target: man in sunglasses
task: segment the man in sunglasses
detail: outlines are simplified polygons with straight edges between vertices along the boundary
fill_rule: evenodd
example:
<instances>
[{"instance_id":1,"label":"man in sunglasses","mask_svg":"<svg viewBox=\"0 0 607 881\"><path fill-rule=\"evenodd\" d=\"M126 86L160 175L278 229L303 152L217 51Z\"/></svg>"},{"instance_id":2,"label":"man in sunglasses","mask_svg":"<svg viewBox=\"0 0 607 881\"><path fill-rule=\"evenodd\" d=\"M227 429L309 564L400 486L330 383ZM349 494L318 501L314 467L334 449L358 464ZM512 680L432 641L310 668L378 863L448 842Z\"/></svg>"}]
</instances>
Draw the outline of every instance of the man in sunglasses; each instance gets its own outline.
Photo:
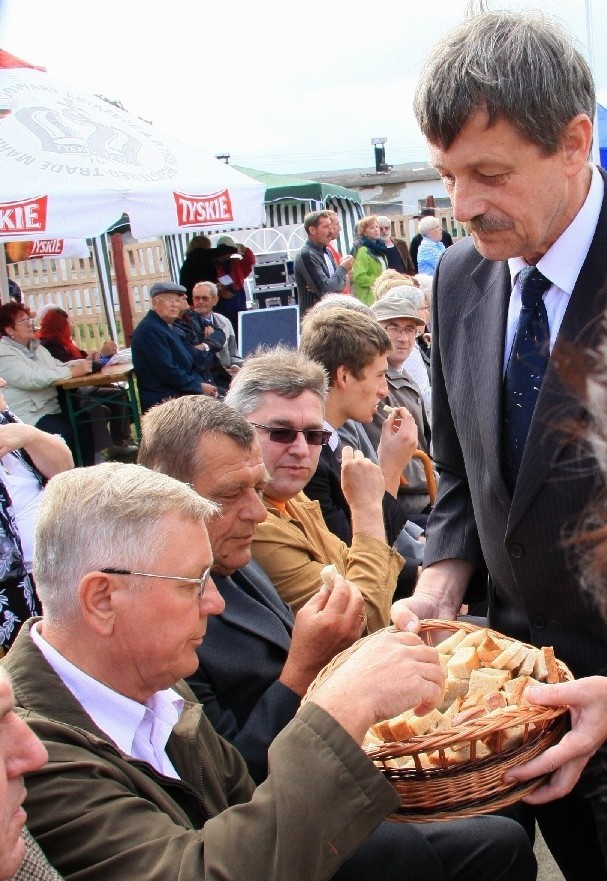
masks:
<instances>
[{"instance_id":1,"label":"man in sunglasses","mask_svg":"<svg viewBox=\"0 0 607 881\"><path fill-rule=\"evenodd\" d=\"M380 468L357 451L347 448L343 450L341 485L352 513L353 537L349 547L328 529L317 501L309 501L303 490L316 470L322 448L328 443L331 433L324 426L324 407L328 383L324 368L300 353L279 347L248 359L233 382L227 401L255 427L269 478L262 495L269 517L257 526L253 542L253 555L269 575L284 601L296 612L319 590L322 567L332 564L359 589L364 597L368 631L372 632L389 624L389 606L404 559L387 545L382 506L384 480Z\"/></svg>"}]
</instances>

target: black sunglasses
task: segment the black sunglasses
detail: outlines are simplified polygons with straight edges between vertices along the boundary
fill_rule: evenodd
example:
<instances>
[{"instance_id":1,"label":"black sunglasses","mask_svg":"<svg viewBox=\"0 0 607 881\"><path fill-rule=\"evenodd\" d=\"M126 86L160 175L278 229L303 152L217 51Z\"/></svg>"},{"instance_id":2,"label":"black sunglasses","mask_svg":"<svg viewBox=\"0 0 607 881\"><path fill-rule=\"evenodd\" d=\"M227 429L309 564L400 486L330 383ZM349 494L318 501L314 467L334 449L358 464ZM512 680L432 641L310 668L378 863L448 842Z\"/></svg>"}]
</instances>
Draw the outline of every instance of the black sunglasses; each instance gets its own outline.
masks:
<instances>
[{"instance_id":1,"label":"black sunglasses","mask_svg":"<svg viewBox=\"0 0 607 881\"><path fill-rule=\"evenodd\" d=\"M271 441L282 444L292 444L296 439L298 434L303 434L307 444L314 446L323 446L327 444L331 436L331 432L323 429L316 429L298 430L293 428L269 426L250 422L254 427L262 429L268 432Z\"/></svg>"}]
</instances>

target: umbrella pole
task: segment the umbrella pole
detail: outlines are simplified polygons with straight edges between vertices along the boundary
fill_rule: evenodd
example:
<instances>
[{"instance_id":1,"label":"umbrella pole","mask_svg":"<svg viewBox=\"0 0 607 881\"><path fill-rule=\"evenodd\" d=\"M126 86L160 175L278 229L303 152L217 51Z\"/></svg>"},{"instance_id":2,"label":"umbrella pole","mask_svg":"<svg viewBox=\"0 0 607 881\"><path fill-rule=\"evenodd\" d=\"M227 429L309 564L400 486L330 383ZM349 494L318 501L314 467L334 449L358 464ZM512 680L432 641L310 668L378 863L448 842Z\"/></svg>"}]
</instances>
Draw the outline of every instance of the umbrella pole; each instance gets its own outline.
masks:
<instances>
[{"instance_id":1,"label":"umbrella pole","mask_svg":"<svg viewBox=\"0 0 607 881\"><path fill-rule=\"evenodd\" d=\"M0 242L0 301L3 303L9 303L9 292L5 245Z\"/></svg>"},{"instance_id":2,"label":"umbrella pole","mask_svg":"<svg viewBox=\"0 0 607 881\"><path fill-rule=\"evenodd\" d=\"M113 297L109 261L109 257L107 251L107 246L101 235L91 240L92 244L93 256L98 279L100 293L109 330L112 340L118 344L118 337L113 304Z\"/></svg>"}]
</instances>

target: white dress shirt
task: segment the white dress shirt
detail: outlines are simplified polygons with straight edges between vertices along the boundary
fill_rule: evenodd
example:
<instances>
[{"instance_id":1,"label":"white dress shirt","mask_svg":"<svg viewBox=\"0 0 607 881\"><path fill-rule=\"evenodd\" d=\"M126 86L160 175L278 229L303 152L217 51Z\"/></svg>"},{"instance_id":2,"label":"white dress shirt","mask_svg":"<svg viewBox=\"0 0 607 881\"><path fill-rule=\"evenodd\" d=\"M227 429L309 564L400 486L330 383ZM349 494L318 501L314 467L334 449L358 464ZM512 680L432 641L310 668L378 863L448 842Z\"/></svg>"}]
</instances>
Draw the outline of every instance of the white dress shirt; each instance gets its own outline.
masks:
<instances>
[{"instance_id":1,"label":"white dress shirt","mask_svg":"<svg viewBox=\"0 0 607 881\"><path fill-rule=\"evenodd\" d=\"M82 671L66 659L41 636L36 623L30 630L31 637L50 665L93 721L121 751L134 758L144 760L164 776L180 779L166 752L166 744L173 729L180 717L185 702L172 688L155 693L143 704L119 694Z\"/></svg>"},{"instance_id":2,"label":"white dress shirt","mask_svg":"<svg viewBox=\"0 0 607 881\"><path fill-rule=\"evenodd\" d=\"M543 297L547 313L550 333L550 353L553 348L557 336L574 287L594 236L604 196L604 186L603 181L596 167L592 165L592 178L588 194L582 208L571 223L538 262L537 267L552 284ZM512 285L512 289L507 318L503 368L505 373L514 341L521 308L521 294L517 276L527 264L522 257L508 259Z\"/></svg>"}]
</instances>

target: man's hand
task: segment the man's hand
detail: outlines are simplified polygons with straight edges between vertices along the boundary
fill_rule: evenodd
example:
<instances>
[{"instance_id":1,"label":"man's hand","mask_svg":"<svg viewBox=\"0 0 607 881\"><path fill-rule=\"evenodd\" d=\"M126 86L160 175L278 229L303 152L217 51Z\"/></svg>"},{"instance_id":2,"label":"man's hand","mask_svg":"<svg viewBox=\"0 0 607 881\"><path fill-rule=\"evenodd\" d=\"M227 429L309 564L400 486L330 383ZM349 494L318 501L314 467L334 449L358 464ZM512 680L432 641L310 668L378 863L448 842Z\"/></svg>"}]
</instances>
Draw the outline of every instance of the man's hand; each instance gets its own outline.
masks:
<instances>
[{"instance_id":1,"label":"man's hand","mask_svg":"<svg viewBox=\"0 0 607 881\"><path fill-rule=\"evenodd\" d=\"M376 633L335 670L315 692L313 700L334 717L357 742L361 743L367 730L374 723L397 715L407 709L414 708L418 715L424 715L438 705L444 693L444 678L435 649L427 645L415 634L389 630Z\"/></svg>"},{"instance_id":2,"label":"man's hand","mask_svg":"<svg viewBox=\"0 0 607 881\"><path fill-rule=\"evenodd\" d=\"M525 697L530 704L542 706L569 706L571 717L571 729L560 742L525 764L509 769L504 775L504 782L524 781L546 774L551 775L547 781L522 800L531 804L541 804L564 796L574 787L587 763L601 745L607 741L607 677L593 676L579 680L551 685L533 686L525 690Z\"/></svg>"},{"instance_id":3,"label":"man's hand","mask_svg":"<svg viewBox=\"0 0 607 881\"><path fill-rule=\"evenodd\" d=\"M418 445L418 431L416 422L406 408L402 407L395 413L391 413L383 423L380 442L377 450L379 465L384 476L386 490L396 497L398 493L402 471L410 460Z\"/></svg>"},{"instance_id":4,"label":"man's hand","mask_svg":"<svg viewBox=\"0 0 607 881\"><path fill-rule=\"evenodd\" d=\"M333 588L322 587L299 611L295 619L290 650L279 680L302 697L310 684L323 667L338 653L348 647L360 637L366 626L363 597L357 587L338 574Z\"/></svg>"},{"instance_id":5,"label":"man's hand","mask_svg":"<svg viewBox=\"0 0 607 881\"><path fill-rule=\"evenodd\" d=\"M213 385L208 383L202 382L201 385L202 394L212 397L217 397L217 388Z\"/></svg>"},{"instance_id":6,"label":"man's hand","mask_svg":"<svg viewBox=\"0 0 607 881\"><path fill-rule=\"evenodd\" d=\"M341 259L340 263L340 267L344 268L347 273L351 271L353 267L354 263L354 257L351 255L347 255Z\"/></svg>"},{"instance_id":7,"label":"man's hand","mask_svg":"<svg viewBox=\"0 0 607 881\"><path fill-rule=\"evenodd\" d=\"M115 342L111 340L106 340L103 344L100 351L101 356L108 357L106 356L111 356L117 353L117 346Z\"/></svg>"},{"instance_id":8,"label":"man's hand","mask_svg":"<svg viewBox=\"0 0 607 881\"><path fill-rule=\"evenodd\" d=\"M395 625L402 631L419 632L420 620L431 618L443 620L455 620L459 610L469 581L475 569L474 564L458 559L448 559L436 563L423 570L420 576L413 596L396 602L392 607L391 618Z\"/></svg>"},{"instance_id":9,"label":"man's hand","mask_svg":"<svg viewBox=\"0 0 607 881\"><path fill-rule=\"evenodd\" d=\"M346 500L351 508L366 508L379 505L380 507L384 492L384 480L382 472L378 465L366 458L362 452L349 446L344 446L342 452L341 475L341 486Z\"/></svg>"},{"instance_id":10,"label":"man's hand","mask_svg":"<svg viewBox=\"0 0 607 881\"><path fill-rule=\"evenodd\" d=\"M92 362L85 360L77 360L70 363L70 369L72 378L80 377L92 372Z\"/></svg>"}]
</instances>

